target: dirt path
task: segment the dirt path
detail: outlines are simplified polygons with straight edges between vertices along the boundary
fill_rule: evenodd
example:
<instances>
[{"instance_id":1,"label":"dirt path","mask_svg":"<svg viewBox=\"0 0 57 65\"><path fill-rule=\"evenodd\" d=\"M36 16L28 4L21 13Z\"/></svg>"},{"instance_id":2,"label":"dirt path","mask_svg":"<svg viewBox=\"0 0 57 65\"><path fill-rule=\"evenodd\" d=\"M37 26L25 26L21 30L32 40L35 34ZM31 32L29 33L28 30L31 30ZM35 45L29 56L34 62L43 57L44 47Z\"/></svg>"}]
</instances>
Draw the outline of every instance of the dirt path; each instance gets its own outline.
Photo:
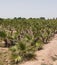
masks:
<instances>
[{"instance_id":1,"label":"dirt path","mask_svg":"<svg viewBox=\"0 0 57 65\"><path fill-rule=\"evenodd\" d=\"M57 65L57 33L52 40L52 42L51 40L48 44L44 45L43 50L39 51L38 50L35 54L37 55L36 59L38 59L33 61L28 61L20 65Z\"/></svg>"},{"instance_id":2,"label":"dirt path","mask_svg":"<svg viewBox=\"0 0 57 65\"><path fill-rule=\"evenodd\" d=\"M0 65L9 65L9 58L10 56L9 57L10 53L9 51L8 48L1 48L0 46Z\"/></svg>"}]
</instances>

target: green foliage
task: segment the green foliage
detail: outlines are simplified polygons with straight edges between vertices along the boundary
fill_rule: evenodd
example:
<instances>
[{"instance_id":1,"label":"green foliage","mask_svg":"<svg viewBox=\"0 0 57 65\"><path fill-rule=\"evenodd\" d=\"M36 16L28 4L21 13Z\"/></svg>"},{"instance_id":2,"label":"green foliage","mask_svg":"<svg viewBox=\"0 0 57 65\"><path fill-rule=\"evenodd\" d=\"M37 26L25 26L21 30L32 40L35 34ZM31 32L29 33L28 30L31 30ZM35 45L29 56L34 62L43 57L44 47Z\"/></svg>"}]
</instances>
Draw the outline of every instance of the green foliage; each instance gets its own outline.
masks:
<instances>
[{"instance_id":1,"label":"green foliage","mask_svg":"<svg viewBox=\"0 0 57 65\"><path fill-rule=\"evenodd\" d=\"M43 45L43 41L42 43L40 40L36 42L36 47L38 50L42 49Z\"/></svg>"},{"instance_id":2,"label":"green foliage","mask_svg":"<svg viewBox=\"0 0 57 65\"><path fill-rule=\"evenodd\" d=\"M22 42L20 42L19 44L19 48L22 52L22 50L26 50L26 45Z\"/></svg>"},{"instance_id":3,"label":"green foliage","mask_svg":"<svg viewBox=\"0 0 57 65\"><path fill-rule=\"evenodd\" d=\"M0 36L1 38L5 38L6 37L6 33L2 31L0 31Z\"/></svg>"},{"instance_id":4,"label":"green foliage","mask_svg":"<svg viewBox=\"0 0 57 65\"><path fill-rule=\"evenodd\" d=\"M48 43L48 42L53 35L54 37L54 35L57 31L57 19L45 19L44 17L36 18L29 18L29 19L18 17L20 18L16 18L16 17L12 19L0 19L0 37L6 39L4 38L8 38L10 41L14 41L13 40L15 41L10 43L14 43L15 44L11 46L10 49L12 52L12 57L15 63L18 62L19 62L26 59L34 57L33 56L35 51L38 50L42 49L42 48L44 44L44 43Z\"/></svg>"},{"instance_id":5,"label":"green foliage","mask_svg":"<svg viewBox=\"0 0 57 65\"><path fill-rule=\"evenodd\" d=\"M16 45L14 46L13 46L9 49L13 52L14 52L18 49Z\"/></svg>"},{"instance_id":6,"label":"green foliage","mask_svg":"<svg viewBox=\"0 0 57 65\"><path fill-rule=\"evenodd\" d=\"M22 57L18 55L13 53L11 56L13 62L16 63L21 62L22 61Z\"/></svg>"}]
</instances>

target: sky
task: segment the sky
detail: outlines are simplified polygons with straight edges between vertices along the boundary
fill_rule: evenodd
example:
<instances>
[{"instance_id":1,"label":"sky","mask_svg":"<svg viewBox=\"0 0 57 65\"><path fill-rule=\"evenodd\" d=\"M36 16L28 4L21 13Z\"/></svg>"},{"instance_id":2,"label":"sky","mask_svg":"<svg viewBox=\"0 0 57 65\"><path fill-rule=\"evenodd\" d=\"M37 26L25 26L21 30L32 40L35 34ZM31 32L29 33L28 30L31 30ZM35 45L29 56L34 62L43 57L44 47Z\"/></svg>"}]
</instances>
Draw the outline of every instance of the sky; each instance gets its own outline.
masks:
<instances>
[{"instance_id":1,"label":"sky","mask_svg":"<svg viewBox=\"0 0 57 65\"><path fill-rule=\"evenodd\" d=\"M56 18L57 16L57 0L0 0L0 18L7 18L20 17L31 18L29 17L37 18L41 17L50 18Z\"/></svg>"}]
</instances>

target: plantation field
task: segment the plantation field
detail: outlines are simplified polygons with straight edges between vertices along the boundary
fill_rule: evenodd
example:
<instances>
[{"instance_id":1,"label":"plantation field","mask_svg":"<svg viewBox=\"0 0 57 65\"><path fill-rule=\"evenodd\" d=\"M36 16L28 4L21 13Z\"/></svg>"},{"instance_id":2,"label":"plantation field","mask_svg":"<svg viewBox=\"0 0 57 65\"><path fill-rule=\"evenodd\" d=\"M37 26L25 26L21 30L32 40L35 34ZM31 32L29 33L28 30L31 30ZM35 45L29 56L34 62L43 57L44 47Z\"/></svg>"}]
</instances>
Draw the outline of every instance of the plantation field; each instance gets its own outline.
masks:
<instances>
[{"instance_id":1,"label":"plantation field","mask_svg":"<svg viewBox=\"0 0 57 65\"><path fill-rule=\"evenodd\" d=\"M44 45L42 50L38 51L35 52L36 56L36 60L24 62L24 63L20 65L57 65L57 33L54 37L48 44Z\"/></svg>"},{"instance_id":2,"label":"plantation field","mask_svg":"<svg viewBox=\"0 0 57 65\"><path fill-rule=\"evenodd\" d=\"M57 65L57 33L54 37L49 43L43 46L43 49L39 51L36 51L35 54L36 54L36 59L33 60L27 61L26 62L22 62L21 64L18 64L18 65ZM8 50L8 48L2 48L2 47L0 47L0 65L11 65L11 62L10 62L10 55L11 55L11 52ZM16 65L17 65L17 64Z\"/></svg>"},{"instance_id":3,"label":"plantation field","mask_svg":"<svg viewBox=\"0 0 57 65\"><path fill-rule=\"evenodd\" d=\"M5 19L4 18L0 18L0 64L3 65L18 65L24 63L22 62L27 62L23 65L27 65L26 63L33 65L36 64L40 65L41 62L43 64L41 65L49 64L47 65L54 64L56 61L57 63L57 58L54 58L57 57L57 49L56 51L57 47L57 19L45 19L44 17L36 18L27 18L29 19L18 17L20 18L16 18L16 17L12 19L9 18ZM55 57L53 57L54 55Z\"/></svg>"}]
</instances>

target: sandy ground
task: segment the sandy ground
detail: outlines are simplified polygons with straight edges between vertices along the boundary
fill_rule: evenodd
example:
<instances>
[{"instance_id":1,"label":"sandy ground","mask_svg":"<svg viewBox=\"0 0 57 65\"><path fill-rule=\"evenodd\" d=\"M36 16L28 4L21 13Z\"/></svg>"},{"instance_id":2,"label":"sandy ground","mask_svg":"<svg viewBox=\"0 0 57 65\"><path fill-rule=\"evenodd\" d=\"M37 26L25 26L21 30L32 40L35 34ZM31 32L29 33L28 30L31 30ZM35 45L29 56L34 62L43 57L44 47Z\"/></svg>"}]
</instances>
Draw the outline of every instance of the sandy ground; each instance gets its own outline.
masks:
<instances>
[{"instance_id":1,"label":"sandy ground","mask_svg":"<svg viewBox=\"0 0 57 65\"><path fill-rule=\"evenodd\" d=\"M25 62L19 65L57 65L57 33L54 37L48 44L44 45L43 50L38 51L34 53L37 55L36 58L38 60L29 61Z\"/></svg>"},{"instance_id":2,"label":"sandy ground","mask_svg":"<svg viewBox=\"0 0 57 65\"><path fill-rule=\"evenodd\" d=\"M9 58L10 56L9 57L10 53L9 51L8 48L4 48L0 47L0 65L9 65L10 61Z\"/></svg>"}]
</instances>

